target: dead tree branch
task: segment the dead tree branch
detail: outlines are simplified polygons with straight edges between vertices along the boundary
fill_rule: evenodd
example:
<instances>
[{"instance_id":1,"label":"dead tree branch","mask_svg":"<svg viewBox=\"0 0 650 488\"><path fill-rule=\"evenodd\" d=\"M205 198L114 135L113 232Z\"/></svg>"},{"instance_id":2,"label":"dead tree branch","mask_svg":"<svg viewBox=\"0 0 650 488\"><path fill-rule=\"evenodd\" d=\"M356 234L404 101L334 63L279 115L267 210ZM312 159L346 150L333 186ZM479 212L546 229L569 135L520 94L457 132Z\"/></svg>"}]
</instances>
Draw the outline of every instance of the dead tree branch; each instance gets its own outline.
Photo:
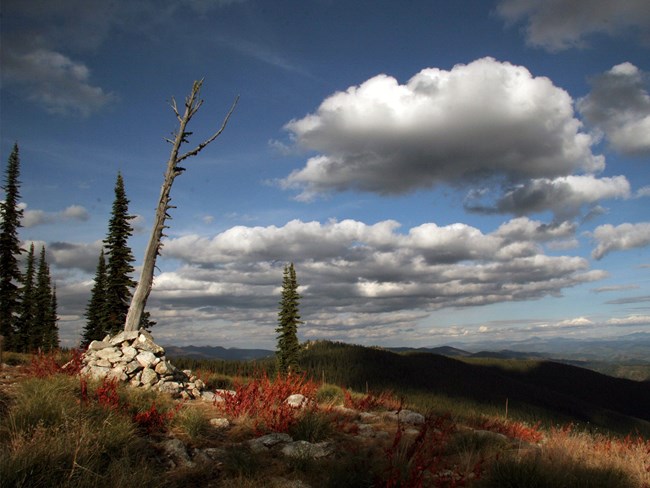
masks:
<instances>
[{"instance_id":1,"label":"dead tree branch","mask_svg":"<svg viewBox=\"0 0 650 488\"><path fill-rule=\"evenodd\" d=\"M200 94L203 79L194 82L190 94L186 97L184 114L180 115L176 102L173 97L170 104L179 122L179 126L174 135L174 139L164 139L172 144L172 148L165 173L151 234L145 253L140 279L137 285L128 311L125 326L125 331L138 330L147 300L153 285L153 277L156 266L156 259L162 247L163 230L169 227L165 225L166 220L171 218L168 211L175 207L170 204L171 198L170 194L172 185L176 177L184 172L185 168L178 166L181 161L197 154L209 144L219 137L224 130L239 100L239 96L236 97L219 130L209 138L200 144L194 149L179 156L179 152L182 145L188 142L187 137L193 133L186 131L187 125L203 103Z\"/></svg>"}]
</instances>

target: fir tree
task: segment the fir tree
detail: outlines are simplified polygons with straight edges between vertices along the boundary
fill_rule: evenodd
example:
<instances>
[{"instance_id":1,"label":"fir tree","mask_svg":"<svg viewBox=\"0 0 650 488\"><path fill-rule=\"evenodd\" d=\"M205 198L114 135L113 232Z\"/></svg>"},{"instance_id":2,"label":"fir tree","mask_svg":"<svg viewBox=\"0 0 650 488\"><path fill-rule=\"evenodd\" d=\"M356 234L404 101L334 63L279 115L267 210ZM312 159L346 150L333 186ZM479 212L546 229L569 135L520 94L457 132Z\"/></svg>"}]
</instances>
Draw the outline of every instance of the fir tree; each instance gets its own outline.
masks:
<instances>
[{"instance_id":1,"label":"fir tree","mask_svg":"<svg viewBox=\"0 0 650 488\"><path fill-rule=\"evenodd\" d=\"M105 333L113 335L124 329L126 317L131 299L131 289L137 284L128 275L134 271L132 264L134 258L127 239L132 235L133 230L130 221L136 216L128 215L128 207L129 201L126 197L122 175L118 173L115 189L115 195L107 238L103 241L107 252L108 260L107 264L106 307L107 312Z\"/></svg>"},{"instance_id":2,"label":"fir tree","mask_svg":"<svg viewBox=\"0 0 650 488\"><path fill-rule=\"evenodd\" d=\"M30 337L35 321L36 306L35 297L35 272L36 274L35 263L34 244L31 243L27 257L27 267L23 279L22 298L20 306L20 314L17 323L13 344L14 348L18 351L25 352L29 351L30 341Z\"/></svg>"},{"instance_id":3,"label":"fir tree","mask_svg":"<svg viewBox=\"0 0 650 488\"><path fill-rule=\"evenodd\" d=\"M291 372L295 372L298 367L298 358L300 347L297 335L297 328L303 322L300 320L299 305L300 296L297 291L298 287L294 265L292 263L284 267L282 292L278 316L277 339L277 347L276 356L279 373L284 375Z\"/></svg>"},{"instance_id":4,"label":"fir tree","mask_svg":"<svg viewBox=\"0 0 650 488\"><path fill-rule=\"evenodd\" d=\"M4 336L6 342L12 347L14 329L16 324L16 315L19 311L20 297L19 284L22 278L18 262L18 258L22 251L18 235L18 230L21 226L21 219L23 212L18 205L19 197L19 178L20 166L18 145L16 143L8 160L3 189L5 193L4 201L0 201L0 335Z\"/></svg>"},{"instance_id":5,"label":"fir tree","mask_svg":"<svg viewBox=\"0 0 650 488\"><path fill-rule=\"evenodd\" d=\"M56 322L57 321L56 310L52 308L57 300L53 300L53 291L49 267L46 260L45 246L41 250L36 278L36 284L34 298L36 307L34 317L34 324L30 329L29 338L30 350L41 349L46 351L50 351L58 346L58 332Z\"/></svg>"},{"instance_id":6,"label":"fir tree","mask_svg":"<svg viewBox=\"0 0 650 488\"><path fill-rule=\"evenodd\" d=\"M58 304L56 290L56 285L52 284L51 304L49 312L49 316L47 322L47 326L44 341L44 349L48 351L54 350L59 348L58 318L57 312Z\"/></svg>"},{"instance_id":7,"label":"fir tree","mask_svg":"<svg viewBox=\"0 0 650 488\"><path fill-rule=\"evenodd\" d=\"M81 346L86 347L94 340L102 340L107 330L106 318L107 314L106 296L107 278L106 263L103 248L100 253L99 261L97 267L90 299L87 306L85 315L86 317L86 325L83 332Z\"/></svg>"}]
</instances>

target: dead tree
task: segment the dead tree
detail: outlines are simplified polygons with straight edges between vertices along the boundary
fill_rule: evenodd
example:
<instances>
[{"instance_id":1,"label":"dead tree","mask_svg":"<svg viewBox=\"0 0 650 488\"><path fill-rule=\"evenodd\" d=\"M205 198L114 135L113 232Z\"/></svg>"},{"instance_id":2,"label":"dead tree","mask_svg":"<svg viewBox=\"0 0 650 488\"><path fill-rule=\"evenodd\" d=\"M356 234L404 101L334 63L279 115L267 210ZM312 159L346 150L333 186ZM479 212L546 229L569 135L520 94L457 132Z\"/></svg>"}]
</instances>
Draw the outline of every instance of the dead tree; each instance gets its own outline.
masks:
<instances>
[{"instance_id":1,"label":"dead tree","mask_svg":"<svg viewBox=\"0 0 650 488\"><path fill-rule=\"evenodd\" d=\"M173 134L174 140L165 138L173 147L168 161L151 235L146 249L140 278L136 287L126 318L125 331L138 330L147 300L152 289L156 258L160 253L162 246L161 239L165 236L164 231L168 227L165 223L170 216L169 211L175 207L170 204L171 199L170 194L174 179L186 170L178 164L184 160L196 155L209 144L219 137L224 130L237 104L239 97L236 97L219 130L206 140L190 151L180 154L181 146L189 142L187 138L193 133L186 130L188 124L204 102L200 97L200 90L204 80L194 81L191 93L186 97L184 113L180 113L173 97L170 104L179 123L179 129Z\"/></svg>"}]
</instances>

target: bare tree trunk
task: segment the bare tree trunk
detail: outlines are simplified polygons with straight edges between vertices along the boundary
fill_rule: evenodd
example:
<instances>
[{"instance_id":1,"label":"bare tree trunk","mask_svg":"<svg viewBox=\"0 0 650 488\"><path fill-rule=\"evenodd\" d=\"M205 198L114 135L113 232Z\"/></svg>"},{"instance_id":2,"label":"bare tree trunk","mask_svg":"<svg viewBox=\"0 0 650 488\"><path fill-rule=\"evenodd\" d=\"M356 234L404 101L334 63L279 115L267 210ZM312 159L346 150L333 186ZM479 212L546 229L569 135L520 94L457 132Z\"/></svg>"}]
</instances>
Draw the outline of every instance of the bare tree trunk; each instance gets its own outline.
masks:
<instances>
[{"instance_id":1,"label":"bare tree trunk","mask_svg":"<svg viewBox=\"0 0 650 488\"><path fill-rule=\"evenodd\" d=\"M224 130L237 104L239 97L235 99L219 130L208 139L201 143L196 148L179 156L179 152L182 145L188 142L187 137L193 133L186 131L187 125L203 103L199 96L203 80L194 81L190 95L186 97L184 113L181 115L178 110L175 99L172 97L171 106L180 124L173 140L166 139L173 147L168 161L151 235L146 249L140 278L136 287L126 318L125 331L138 330L147 300L152 289L156 258L160 253L162 246L161 240L164 235L165 222L170 217L168 211L172 209L170 193L174 178L186 170L178 165L186 158L197 155L204 148L218 137Z\"/></svg>"}]
</instances>

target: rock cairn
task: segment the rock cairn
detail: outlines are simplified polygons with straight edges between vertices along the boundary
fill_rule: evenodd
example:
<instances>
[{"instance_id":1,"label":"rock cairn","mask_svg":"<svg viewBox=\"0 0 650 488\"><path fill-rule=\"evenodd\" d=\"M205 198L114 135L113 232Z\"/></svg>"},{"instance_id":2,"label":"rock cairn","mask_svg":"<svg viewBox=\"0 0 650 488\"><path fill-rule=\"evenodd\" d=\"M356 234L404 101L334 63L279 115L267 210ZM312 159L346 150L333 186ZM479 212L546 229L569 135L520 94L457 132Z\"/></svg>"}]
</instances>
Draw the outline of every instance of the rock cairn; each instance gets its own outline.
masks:
<instances>
[{"instance_id":1,"label":"rock cairn","mask_svg":"<svg viewBox=\"0 0 650 488\"><path fill-rule=\"evenodd\" d=\"M107 336L101 341L92 341L83 357L83 367L80 373L96 379L110 378L129 383L133 386L148 389L155 389L171 394L174 398L193 399L200 398L205 386L203 381L193 376L190 370L181 371L174 366L165 358L165 349L155 343L150 333L142 329L138 331L123 331L113 337Z\"/></svg>"}]
</instances>

